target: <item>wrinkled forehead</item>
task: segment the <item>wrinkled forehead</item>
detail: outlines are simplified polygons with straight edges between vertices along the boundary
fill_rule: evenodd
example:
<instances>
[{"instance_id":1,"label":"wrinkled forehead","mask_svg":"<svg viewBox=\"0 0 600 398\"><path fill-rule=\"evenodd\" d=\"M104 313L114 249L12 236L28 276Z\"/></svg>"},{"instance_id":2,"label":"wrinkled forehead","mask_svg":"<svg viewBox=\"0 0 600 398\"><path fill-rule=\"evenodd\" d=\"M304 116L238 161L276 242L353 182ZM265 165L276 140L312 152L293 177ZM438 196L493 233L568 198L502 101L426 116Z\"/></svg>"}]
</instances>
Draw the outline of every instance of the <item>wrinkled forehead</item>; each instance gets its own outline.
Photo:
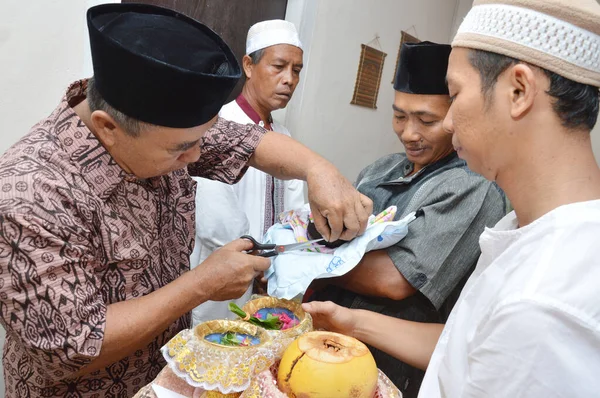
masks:
<instances>
[{"instance_id":1,"label":"wrinkled forehead","mask_svg":"<svg viewBox=\"0 0 600 398\"><path fill-rule=\"evenodd\" d=\"M429 114L442 117L447 113L450 105L450 99L449 95L433 95L413 94L397 91L395 91L395 95L393 107L395 111L401 111L408 114Z\"/></svg>"},{"instance_id":2,"label":"wrinkled forehead","mask_svg":"<svg viewBox=\"0 0 600 398\"><path fill-rule=\"evenodd\" d=\"M288 44L278 44L264 48L263 58L272 59L281 59L289 62L298 63L302 63L303 54L303 50L298 47Z\"/></svg>"}]
</instances>

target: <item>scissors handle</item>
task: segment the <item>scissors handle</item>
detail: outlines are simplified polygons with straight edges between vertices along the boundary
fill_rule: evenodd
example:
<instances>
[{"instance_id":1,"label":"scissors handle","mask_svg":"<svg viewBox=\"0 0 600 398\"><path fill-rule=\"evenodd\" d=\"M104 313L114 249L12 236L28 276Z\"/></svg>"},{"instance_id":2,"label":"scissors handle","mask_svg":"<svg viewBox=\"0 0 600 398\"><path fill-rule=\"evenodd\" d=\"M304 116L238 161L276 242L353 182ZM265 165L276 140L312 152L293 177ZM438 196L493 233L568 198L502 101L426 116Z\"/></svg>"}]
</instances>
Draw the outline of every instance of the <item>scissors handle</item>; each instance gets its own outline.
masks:
<instances>
[{"instance_id":1,"label":"scissors handle","mask_svg":"<svg viewBox=\"0 0 600 398\"><path fill-rule=\"evenodd\" d=\"M274 244L266 244L258 242L258 241L251 236L249 235L244 235L239 238L244 239L246 239L252 242L253 245L251 250L272 250L277 246ZM268 256L266 256L261 254L261 256L266 257ZM277 253L273 254L276 255Z\"/></svg>"},{"instance_id":2,"label":"scissors handle","mask_svg":"<svg viewBox=\"0 0 600 398\"><path fill-rule=\"evenodd\" d=\"M258 255L258 256L267 258L272 257L274 257L278 255L279 254L278 252L274 250L269 250L271 251L266 251L259 254Z\"/></svg>"}]
</instances>

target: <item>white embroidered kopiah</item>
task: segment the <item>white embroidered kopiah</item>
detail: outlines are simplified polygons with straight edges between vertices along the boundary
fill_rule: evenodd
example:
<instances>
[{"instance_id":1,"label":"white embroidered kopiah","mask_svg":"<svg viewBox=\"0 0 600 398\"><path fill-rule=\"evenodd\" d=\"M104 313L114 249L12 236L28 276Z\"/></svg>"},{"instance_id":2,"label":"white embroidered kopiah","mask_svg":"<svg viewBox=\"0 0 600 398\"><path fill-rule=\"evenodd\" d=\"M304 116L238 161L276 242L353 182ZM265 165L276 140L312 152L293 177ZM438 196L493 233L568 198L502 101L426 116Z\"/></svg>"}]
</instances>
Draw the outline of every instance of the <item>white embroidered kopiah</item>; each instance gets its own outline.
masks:
<instances>
[{"instance_id":1,"label":"white embroidered kopiah","mask_svg":"<svg viewBox=\"0 0 600 398\"><path fill-rule=\"evenodd\" d=\"M489 4L474 6L459 28L458 33L473 33L492 37L513 42L542 52L588 70L596 72L600 70L600 35L580 28L572 24L543 13L529 9L503 4Z\"/></svg>"}]
</instances>

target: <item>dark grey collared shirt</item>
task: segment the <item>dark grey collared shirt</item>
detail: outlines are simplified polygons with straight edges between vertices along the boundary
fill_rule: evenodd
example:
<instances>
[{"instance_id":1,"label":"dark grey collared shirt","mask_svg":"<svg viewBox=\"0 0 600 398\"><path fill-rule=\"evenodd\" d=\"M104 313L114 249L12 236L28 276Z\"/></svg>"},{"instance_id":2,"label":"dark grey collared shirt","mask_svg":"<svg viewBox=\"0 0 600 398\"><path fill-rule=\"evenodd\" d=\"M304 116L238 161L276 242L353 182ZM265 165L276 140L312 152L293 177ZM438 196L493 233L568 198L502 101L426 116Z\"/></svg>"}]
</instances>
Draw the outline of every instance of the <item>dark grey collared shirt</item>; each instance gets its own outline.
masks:
<instances>
[{"instance_id":1,"label":"dark grey collared shirt","mask_svg":"<svg viewBox=\"0 0 600 398\"><path fill-rule=\"evenodd\" d=\"M320 300L329 299L347 307L367 309L399 318L422 322L444 322L457 299L461 289L474 267L479 255L478 238L486 226L491 227L504 216L506 209L504 194L496 185L468 169L465 162L454 153L409 176L415 166L402 154L387 155L365 168L359 175L355 185L359 191L373 200L375 215L393 204L398 208L396 220L411 212L422 208L424 214L410 224L408 235L400 242L386 250L398 270L419 293L400 301L358 295L347 290L329 287L315 297ZM403 392L406 398L415 397L422 379L423 373L377 350L372 349L378 365Z\"/></svg>"}]
</instances>

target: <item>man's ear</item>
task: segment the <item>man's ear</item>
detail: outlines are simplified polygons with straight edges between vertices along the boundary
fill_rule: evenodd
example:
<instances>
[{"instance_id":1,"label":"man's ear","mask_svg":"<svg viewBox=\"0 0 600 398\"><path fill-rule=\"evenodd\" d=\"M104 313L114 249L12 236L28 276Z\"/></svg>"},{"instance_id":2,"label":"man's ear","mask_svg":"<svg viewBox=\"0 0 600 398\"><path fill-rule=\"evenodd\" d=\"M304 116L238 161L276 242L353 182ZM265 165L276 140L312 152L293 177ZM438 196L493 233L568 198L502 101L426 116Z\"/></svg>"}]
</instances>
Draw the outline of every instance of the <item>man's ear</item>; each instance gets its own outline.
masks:
<instances>
[{"instance_id":1,"label":"man's ear","mask_svg":"<svg viewBox=\"0 0 600 398\"><path fill-rule=\"evenodd\" d=\"M250 56L245 54L242 60L242 65L246 78L246 79L250 79L251 77L253 66L252 60Z\"/></svg>"},{"instance_id":2,"label":"man's ear","mask_svg":"<svg viewBox=\"0 0 600 398\"><path fill-rule=\"evenodd\" d=\"M96 110L91 115L91 120L94 130L94 131L102 143L108 148L114 146L116 142L116 136L120 128L116 122L109 114L104 111Z\"/></svg>"},{"instance_id":3,"label":"man's ear","mask_svg":"<svg viewBox=\"0 0 600 398\"><path fill-rule=\"evenodd\" d=\"M538 84L536 74L532 67L526 64L520 63L509 68L508 73L509 82L511 90L510 97L511 118L515 119L519 119L526 115L532 107L538 90Z\"/></svg>"}]
</instances>

